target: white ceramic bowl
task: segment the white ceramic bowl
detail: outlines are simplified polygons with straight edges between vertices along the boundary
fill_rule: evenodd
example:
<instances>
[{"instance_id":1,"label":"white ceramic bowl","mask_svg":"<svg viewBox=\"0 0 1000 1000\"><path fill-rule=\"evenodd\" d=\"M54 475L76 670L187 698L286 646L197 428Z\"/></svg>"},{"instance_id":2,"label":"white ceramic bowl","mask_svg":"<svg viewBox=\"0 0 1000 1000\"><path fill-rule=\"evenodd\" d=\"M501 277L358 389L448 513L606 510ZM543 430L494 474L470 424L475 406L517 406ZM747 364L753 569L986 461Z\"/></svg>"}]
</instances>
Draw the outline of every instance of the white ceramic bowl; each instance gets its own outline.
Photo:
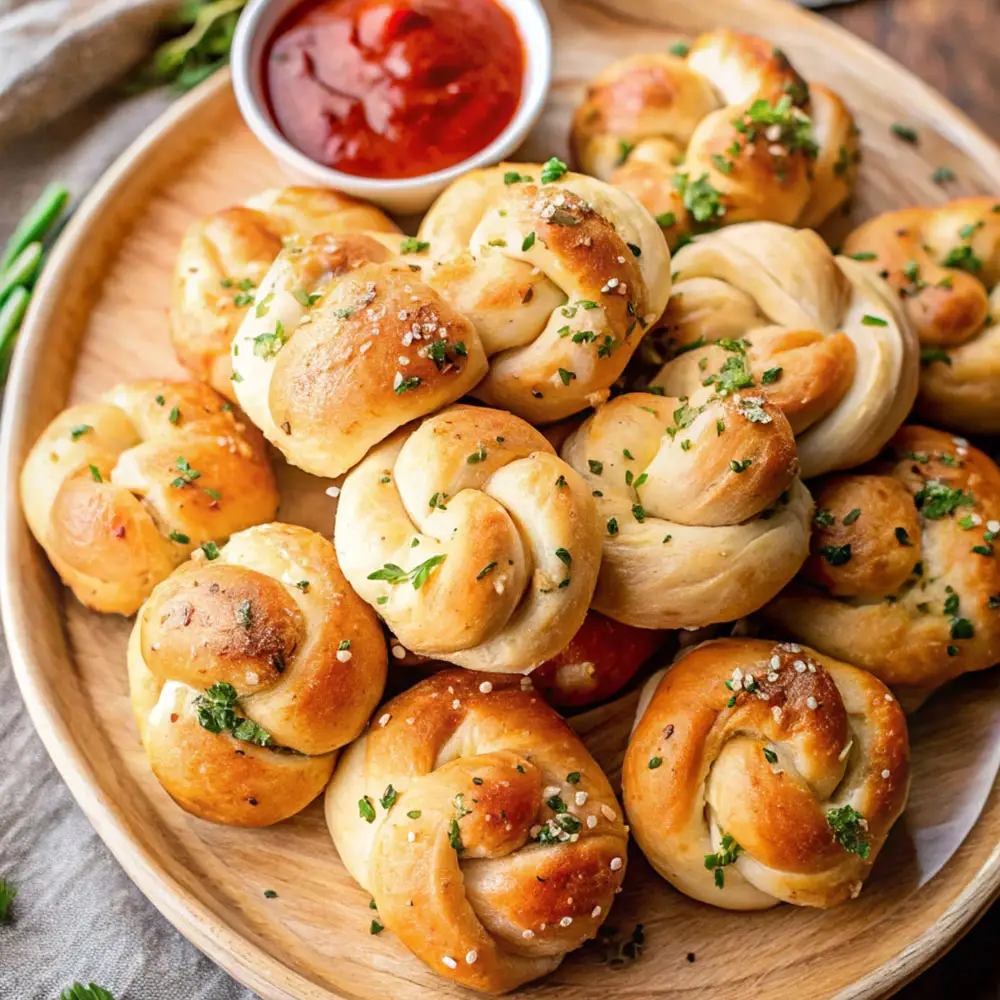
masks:
<instances>
[{"instance_id":1,"label":"white ceramic bowl","mask_svg":"<svg viewBox=\"0 0 1000 1000\"><path fill-rule=\"evenodd\" d=\"M550 28L539 0L496 0L513 18L521 37L525 54L525 67L520 104L508 126L484 149L452 167L414 178L378 179L347 174L316 162L294 147L278 130L267 107L263 85L264 50L276 26L300 0L251 0L242 14L232 43L231 60L233 85L240 111L251 130L295 181L332 188L375 203L392 212L403 214L422 212L452 180L474 168L492 164L511 154L523 141L540 114L549 88L552 61Z\"/></svg>"}]
</instances>

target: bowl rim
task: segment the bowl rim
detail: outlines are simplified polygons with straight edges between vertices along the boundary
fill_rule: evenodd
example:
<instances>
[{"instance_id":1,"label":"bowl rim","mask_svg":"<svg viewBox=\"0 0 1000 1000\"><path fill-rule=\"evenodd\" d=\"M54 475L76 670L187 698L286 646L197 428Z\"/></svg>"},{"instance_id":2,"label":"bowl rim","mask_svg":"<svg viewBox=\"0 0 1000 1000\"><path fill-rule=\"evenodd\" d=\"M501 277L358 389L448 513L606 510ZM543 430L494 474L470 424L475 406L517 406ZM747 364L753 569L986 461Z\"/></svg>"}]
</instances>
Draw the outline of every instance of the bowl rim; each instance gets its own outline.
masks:
<instances>
[{"instance_id":1,"label":"bowl rim","mask_svg":"<svg viewBox=\"0 0 1000 1000\"><path fill-rule=\"evenodd\" d=\"M381 197L414 194L429 188L439 189L471 170L499 162L521 144L539 116L549 93L553 62L551 28L541 0L494 0L512 19L521 39L525 55L521 100L511 120L491 142L471 156L451 166L415 177L397 178L373 178L343 172L318 162L298 149L277 127L263 100L262 61L263 51L278 24L291 9L309 0L250 0L238 22L232 43L230 59L232 83L241 114L256 138L277 158L298 173L359 196Z\"/></svg>"}]
</instances>

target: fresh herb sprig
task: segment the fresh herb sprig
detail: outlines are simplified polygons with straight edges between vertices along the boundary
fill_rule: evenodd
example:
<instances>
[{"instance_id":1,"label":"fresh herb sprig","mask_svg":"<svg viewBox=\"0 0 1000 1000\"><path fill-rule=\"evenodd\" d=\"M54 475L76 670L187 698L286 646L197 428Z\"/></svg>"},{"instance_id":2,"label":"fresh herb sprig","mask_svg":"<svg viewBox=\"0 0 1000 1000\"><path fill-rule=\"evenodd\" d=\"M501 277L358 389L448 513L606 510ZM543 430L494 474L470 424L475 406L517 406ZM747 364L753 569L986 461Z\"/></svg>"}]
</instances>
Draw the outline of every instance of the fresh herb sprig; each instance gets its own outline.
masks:
<instances>
[{"instance_id":1,"label":"fresh herb sprig","mask_svg":"<svg viewBox=\"0 0 1000 1000\"><path fill-rule=\"evenodd\" d=\"M198 697L195 705L200 725L210 732L217 734L228 730L234 738L263 747L273 746L273 740L269 733L252 721L238 715L235 709L238 696L236 689L226 682L218 682L207 689L203 695Z\"/></svg>"},{"instance_id":2,"label":"fresh herb sprig","mask_svg":"<svg viewBox=\"0 0 1000 1000\"><path fill-rule=\"evenodd\" d=\"M161 26L167 40L156 49L145 63L140 66L129 85L129 89L142 90L169 83L175 91L186 92L207 78L218 69L228 64L233 37L238 19L246 0L185 0Z\"/></svg>"}]
</instances>

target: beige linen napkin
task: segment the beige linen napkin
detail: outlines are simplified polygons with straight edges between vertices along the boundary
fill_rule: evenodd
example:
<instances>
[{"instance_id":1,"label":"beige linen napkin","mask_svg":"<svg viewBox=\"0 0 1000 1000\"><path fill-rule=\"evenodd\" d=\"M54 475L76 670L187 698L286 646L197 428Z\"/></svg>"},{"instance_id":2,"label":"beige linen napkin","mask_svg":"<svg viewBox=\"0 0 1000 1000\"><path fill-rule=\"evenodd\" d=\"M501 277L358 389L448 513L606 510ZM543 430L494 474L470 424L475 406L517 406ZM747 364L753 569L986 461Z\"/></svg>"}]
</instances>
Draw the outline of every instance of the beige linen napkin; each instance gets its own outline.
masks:
<instances>
[{"instance_id":1,"label":"beige linen napkin","mask_svg":"<svg viewBox=\"0 0 1000 1000\"><path fill-rule=\"evenodd\" d=\"M150 50L158 22L176 5L175 0L0 0L0 149L6 150L13 138L43 126L121 76Z\"/></svg>"}]
</instances>

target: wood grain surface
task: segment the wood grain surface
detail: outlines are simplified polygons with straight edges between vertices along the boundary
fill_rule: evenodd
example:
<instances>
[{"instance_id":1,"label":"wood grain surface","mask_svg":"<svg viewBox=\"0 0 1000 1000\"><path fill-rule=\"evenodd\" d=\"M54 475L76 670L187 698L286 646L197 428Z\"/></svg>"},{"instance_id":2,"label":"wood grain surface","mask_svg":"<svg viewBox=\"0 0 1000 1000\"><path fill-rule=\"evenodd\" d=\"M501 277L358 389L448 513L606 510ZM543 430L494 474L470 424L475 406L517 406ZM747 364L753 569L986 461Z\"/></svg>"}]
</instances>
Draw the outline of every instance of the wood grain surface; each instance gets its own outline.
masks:
<instances>
[{"instance_id":1,"label":"wood grain surface","mask_svg":"<svg viewBox=\"0 0 1000 1000\"><path fill-rule=\"evenodd\" d=\"M1000 16L1000 0L860 0L856 3L823 11L829 18L877 47L937 89L964 111L993 138L1000 138L1000 52L996 32Z\"/></svg>"},{"instance_id":2,"label":"wood grain surface","mask_svg":"<svg viewBox=\"0 0 1000 1000\"><path fill-rule=\"evenodd\" d=\"M948 97L993 138L1000 139L1000 46L996 41L996 26L1000 21L1000 0L865 0L824 11L824 15L882 50ZM1000 994L1000 951L994 946L1000 931L1000 903L994 905L975 927L950 953L898 994L905 1000L935 1000L942 996L960 996L969 1000L995 1000Z\"/></svg>"},{"instance_id":3,"label":"wood grain surface","mask_svg":"<svg viewBox=\"0 0 1000 1000\"><path fill-rule=\"evenodd\" d=\"M172 922L228 971L267 998L391 997L406 1000L470 996L422 968L388 933L370 937L368 899L347 876L328 839L318 802L293 820L260 832L214 827L180 812L151 776L130 716L123 663L128 621L90 614L68 597L29 538L18 510L15 481L24 455L40 429L69 400L88 398L123 379L179 373L167 343L165 317L173 258L182 233L193 218L281 180L276 167L239 122L227 79L221 76L178 106L112 170L79 211L55 251L38 290L8 394L0 456L0 573L20 585L2 589L4 619L19 683L40 736L84 811L133 879ZM912 829L900 823L859 901L826 913L785 906L754 916L718 911L683 898L654 876L633 846L626 886L610 917L620 943L643 923L646 945L638 959L618 967L599 946L573 955L556 973L518 996L603 1000L611 990L625 998L774 999L837 995L842 1000L886 995L941 954L1000 889L1000 797L994 789L976 826L938 875L921 888L914 864ZM626 52L664 47L675 38L722 24L766 33L808 72L839 89L860 116L867 157L852 217L839 220L842 226L914 199L942 200L930 172L943 161L957 170L956 191L991 192L1000 176L1000 151L948 104L881 56L817 19L767 0L549 0L556 44L555 81L546 113L527 146L525 158L564 154L568 117L586 81L603 63ZM912 815L948 809L948 795L970 778L989 711L1000 699L997 672L967 679L935 698L914 724L915 771ZM628 696L577 721L596 757L614 775L624 748L635 702ZM333 510L320 481L282 469L283 517L329 531ZM905 119L921 130L919 146L903 146L889 134L889 123Z\"/></svg>"}]
</instances>

